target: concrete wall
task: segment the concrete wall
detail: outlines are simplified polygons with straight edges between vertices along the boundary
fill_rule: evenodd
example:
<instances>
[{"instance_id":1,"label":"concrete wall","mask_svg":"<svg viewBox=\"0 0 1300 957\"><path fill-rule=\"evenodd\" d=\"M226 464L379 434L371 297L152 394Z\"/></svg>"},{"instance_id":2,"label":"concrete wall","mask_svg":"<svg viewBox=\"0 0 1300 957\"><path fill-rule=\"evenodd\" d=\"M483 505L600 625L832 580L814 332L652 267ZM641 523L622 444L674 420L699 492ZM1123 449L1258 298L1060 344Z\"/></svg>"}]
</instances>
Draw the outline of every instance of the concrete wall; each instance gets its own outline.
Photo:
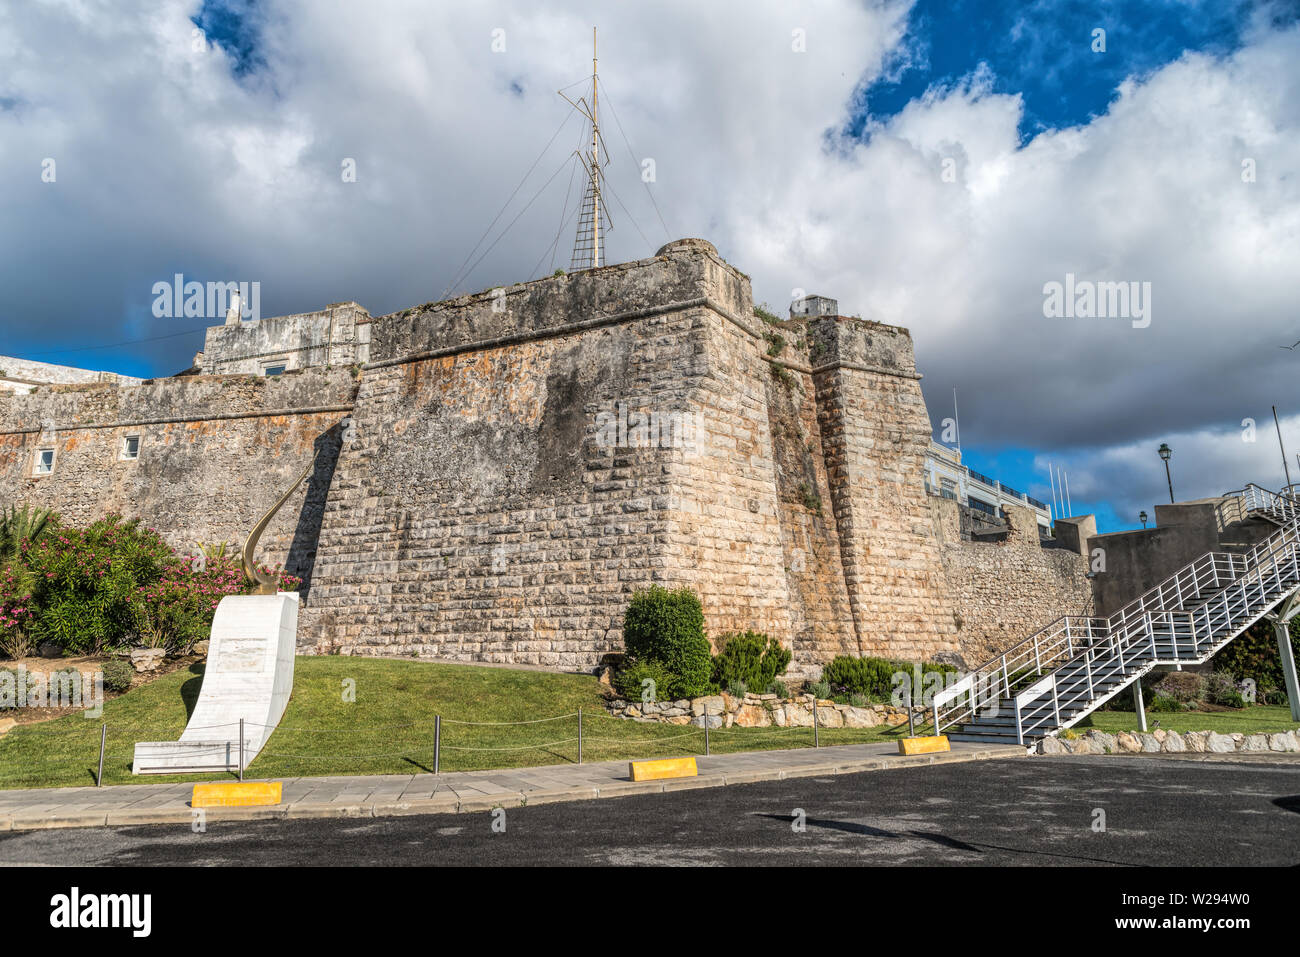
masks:
<instances>
[{"instance_id":1,"label":"concrete wall","mask_svg":"<svg viewBox=\"0 0 1300 957\"><path fill-rule=\"evenodd\" d=\"M1104 550L1105 570L1094 577L1093 586L1097 615L1109 615L1208 552L1241 552L1247 550L1277 530L1271 523L1245 517L1237 498L1215 498L1155 507L1156 526L1145 529L1091 536L1087 548Z\"/></svg>"}]
</instances>

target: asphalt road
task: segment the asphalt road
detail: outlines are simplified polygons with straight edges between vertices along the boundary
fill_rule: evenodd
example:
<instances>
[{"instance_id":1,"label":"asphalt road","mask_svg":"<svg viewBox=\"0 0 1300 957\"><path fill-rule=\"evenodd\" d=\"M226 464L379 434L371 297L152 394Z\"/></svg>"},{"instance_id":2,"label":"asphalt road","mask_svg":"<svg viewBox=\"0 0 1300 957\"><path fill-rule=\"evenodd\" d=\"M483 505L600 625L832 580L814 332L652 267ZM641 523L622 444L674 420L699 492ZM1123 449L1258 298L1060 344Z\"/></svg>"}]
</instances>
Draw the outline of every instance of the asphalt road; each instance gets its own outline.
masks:
<instances>
[{"instance_id":1,"label":"asphalt road","mask_svg":"<svg viewBox=\"0 0 1300 957\"><path fill-rule=\"evenodd\" d=\"M1300 862L1300 761L1218 762L1156 758L1056 757L944 765L510 809L500 812L361 820L280 821L210 824L204 834L173 826L80 829L0 834L0 864L105 865L710 865L733 864L833 865L1293 865Z\"/></svg>"}]
</instances>

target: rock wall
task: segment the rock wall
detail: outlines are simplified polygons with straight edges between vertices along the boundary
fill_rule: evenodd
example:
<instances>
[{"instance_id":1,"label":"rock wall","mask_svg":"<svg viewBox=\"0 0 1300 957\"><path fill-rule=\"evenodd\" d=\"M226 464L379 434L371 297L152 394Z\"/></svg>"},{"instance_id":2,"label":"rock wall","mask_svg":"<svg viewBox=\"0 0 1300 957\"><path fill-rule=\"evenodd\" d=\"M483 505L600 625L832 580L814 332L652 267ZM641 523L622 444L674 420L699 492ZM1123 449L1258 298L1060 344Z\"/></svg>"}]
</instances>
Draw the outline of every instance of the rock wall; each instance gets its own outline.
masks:
<instances>
[{"instance_id":1,"label":"rock wall","mask_svg":"<svg viewBox=\"0 0 1300 957\"><path fill-rule=\"evenodd\" d=\"M808 324L818 415L835 519L838 526L843 572L859 646L864 654L910 659L927 658L957 650L957 629L947 594L944 570L924 488L924 462L931 429L915 367L911 338L905 329L840 317L818 317Z\"/></svg>"},{"instance_id":2,"label":"rock wall","mask_svg":"<svg viewBox=\"0 0 1300 957\"><path fill-rule=\"evenodd\" d=\"M1029 507L1007 505L1008 533L1003 541L962 541L959 532L959 505L955 501L931 496L935 532L941 546L948 601L955 617L961 654L967 667L975 667L1028 637L1034 631L1066 615L1093 615L1094 611L1091 584L1087 578L1087 562L1082 555L1063 548L1045 548L1040 544L1036 516Z\"/></svg>"},{"instance_id":3,"label":"rock wall","mask_svg":"<svg viewBox=\"0 0 1300 957\"><path fill-rule=\"evenodd\" d=\"M259 558L301 575L309 573L338 441L339 424L350 411L356 382L346 370L310 370L276 379L201 376L149 381L133 388L107 384L44 387L29 395L0 395L0 500L53 508L72 524L86 524L114 510L158 529L175 548L189 553L202 543L232 542L238 547L254 525L320 451L317 472L280 511L262 537ZM43 447L55 449L55 468L47 475L33 476L34 454ZM123 459L123 442L128 435L140 437L138 458Z\"/></svg>"}]
</instances>

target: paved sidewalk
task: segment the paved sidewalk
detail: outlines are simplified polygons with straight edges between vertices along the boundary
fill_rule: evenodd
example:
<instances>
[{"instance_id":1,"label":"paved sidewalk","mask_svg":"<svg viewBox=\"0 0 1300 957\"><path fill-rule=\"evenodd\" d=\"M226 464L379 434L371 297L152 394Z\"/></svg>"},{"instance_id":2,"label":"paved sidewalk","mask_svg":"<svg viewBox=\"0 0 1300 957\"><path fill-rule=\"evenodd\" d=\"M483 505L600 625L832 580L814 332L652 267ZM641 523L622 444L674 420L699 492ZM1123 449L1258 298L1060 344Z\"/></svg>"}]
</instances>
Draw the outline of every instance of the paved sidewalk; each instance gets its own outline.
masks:
<instances>
[{"instance_id":1,"label":"paved sidewalk","mask_svg":"<svg viewBox=\"0 0 1300 957\"><path fill-rule=\"evenodd\" d=\"M478 811L532 804L600 798L923 765L1025 756L1024 748L954 742L949 753L903 757L897 754L897 744L882 743L739 753L698 758L698 777L641 782L630 781L627 761L433 774L283 778L283 802L277 806L206 808L207 821L301 818L347 818ZM57 828L190 823L195 815L189 804L194 783L176 783L0 791L0 832Z\"/></svg>"}]
</instances>

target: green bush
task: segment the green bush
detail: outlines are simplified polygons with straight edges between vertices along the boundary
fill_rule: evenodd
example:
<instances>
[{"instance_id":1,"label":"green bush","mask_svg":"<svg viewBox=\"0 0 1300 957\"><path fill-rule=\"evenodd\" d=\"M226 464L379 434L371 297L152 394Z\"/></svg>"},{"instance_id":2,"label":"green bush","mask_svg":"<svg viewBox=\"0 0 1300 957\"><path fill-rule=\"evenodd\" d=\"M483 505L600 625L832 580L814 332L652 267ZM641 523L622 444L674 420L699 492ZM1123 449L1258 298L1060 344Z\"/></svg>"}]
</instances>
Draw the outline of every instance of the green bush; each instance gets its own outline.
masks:
<instances>
[{"instance_id":1,"label":"green bush","mask_svg":"<svg viewBox=\"0 0 1300 957\"><path fill-rule=\"evenodd\" d=\"M732 679L723 686L727 694L733 697L742 698L748 693L748 685L744 680L738 679Z\"/></svg>"},{"instance_id":2,"label":"green bush","mask_svg":"<svg viewBox=\"0 0 1300 957\"><path fill-rule=\"evenodd\" d=\"M764 694L778 676L784 674L791 660L791 652L782 646L778 640L757 632L748 631L741 633L733 633L720 636L717 640L722 649L712 660L713 683L725 688L734 683L741 683L750 689L755 689Z\"/></svg>"},{"instance_id":3,"label":"green bush","mask_svg":"<svg viewBox=\"0 0 1300 957\"><path fill-rule=\"evenodd\" d=\"M632 702L661 700L670 697L667 692L672 682L672 677L662 665L654 661L636 661L628 658L623 667L612 677L612 683L616 691L625 698ZM648 687L646 681L652 682Z\"/></svg>"},{"instance_id":4,"label":"green bush","mask_svg":"<svg viewBox=\"0 0 1300 957\"><path fill-rule=\"evenodd\" d=\"M1165 698L1182 705L1190 705L1203 700L1206 694L1206 680L1199 674L1188 671L1171 672L1162 677L1154 686L1155 698Z\"/></svg>"},{"instance_id":5,"label":"green bush","mask_svg":"<svg viewBox=\"0 0 1300 957\"><path fill-rule=\"evenodd\" d=\"M907 662L874 657L838 656L824 667L822 678L836 693L849 695L858 694L877 702L889 702L894 692L894 675L901 672L910 676L914 675L914 665ZM956 666L931 662L921 662L922 681L930 673L948 674L957 672ZM913 691L918 697L924 689L918 688Z\"/></svg>"},{"instance_id":6,"label":"green bush","mask_svg":"<svg viewBox=\"0 0 1300 957\"><path fill-rule=\"evenodd\" d=\"M129 690L133 682L135 670L128 660L114 659L106 662L102 665L103 684L105 690L114 693L120 693Z\"/></svg>"},{"instance_id":7,"label":"green bush","mask_svg":"<svg viewBox=\"0 0 1300 957\"><path fill-rule=\"evenodd\" d=\"M73 666L49 672L46 687L50 707L67 706L81 701L84 682L81 671Z\"/></svg>"},{"instance_id":8,"label":"green bush","mask_svg":"<svg viewBox=\"0 0 1300 957\"><path fill-rule=\"evenodd\" d=\"M1223 707L1240 708L1245 706L1244 699L1237 687L1233 676L1224 671L1215 671L1210 676L1207 682L1206 698L1209 703Z\"/></svg>"},{"instance_id":9,"label":"green bush","mask_svg":"<svg viewBox=\"0 0 1300 957\"><path fill-rule=\"evenodd\" d=\"M787 685L779 679L775 679L768 685L765 693L774 694L783 699L791 697Z\"/></svg>"},{"instance_id":10,"label":"green bush","mask_svg":"<svg viewBox=\"0 0 1300 957\"><path fill-rule=\"evenodd\" d=\"M830 684L824 680L812 683L807 686L806 691L814 696L818 699L830 699L832 691Z\"/></svg>"},{"instance_id":11,"label":"green bush","mask_svg":"<svg viewBox=\"0 0 1300 957\"><path fill-rule=\"evenodd\" d=\"M658 663L667 674L667 687L658 689L665 698L690 698L705 694L709 690L712 664L709 642L705 636L702 606L697 595L688 588L671 590L655 585L633 595L624 618L623 628L625 649L630 657L641 664Z\"/></svg>"},{"instance_id":12,"label":"green bush","mask_svg":"<svg viewBox=\"0 0 1300 957\"><path fill-rule=\"evenodd\" d=\"M1156 693L1153 697L1149 709L1153 712L1176 712L1188 710L1188 705L1176 699L1160 693Z\"/></svg>"},{"instance_id":13,"label":"green bush","mask_svg":"<svg viewBox=\"0 0 1300 957\"><path fill-rule=\"evenodd\" d=\"M1222 649L1213 659L1214 667L1242 679L1248 678L1255 681L1259 703L1281 704L1286 702L1285 685L1276 640L1272 626L1264 621L1252 626ZM1294 657L1300 662L1300 616L1289 622L1289 633Z\"/></svg>"}]
</instances>

